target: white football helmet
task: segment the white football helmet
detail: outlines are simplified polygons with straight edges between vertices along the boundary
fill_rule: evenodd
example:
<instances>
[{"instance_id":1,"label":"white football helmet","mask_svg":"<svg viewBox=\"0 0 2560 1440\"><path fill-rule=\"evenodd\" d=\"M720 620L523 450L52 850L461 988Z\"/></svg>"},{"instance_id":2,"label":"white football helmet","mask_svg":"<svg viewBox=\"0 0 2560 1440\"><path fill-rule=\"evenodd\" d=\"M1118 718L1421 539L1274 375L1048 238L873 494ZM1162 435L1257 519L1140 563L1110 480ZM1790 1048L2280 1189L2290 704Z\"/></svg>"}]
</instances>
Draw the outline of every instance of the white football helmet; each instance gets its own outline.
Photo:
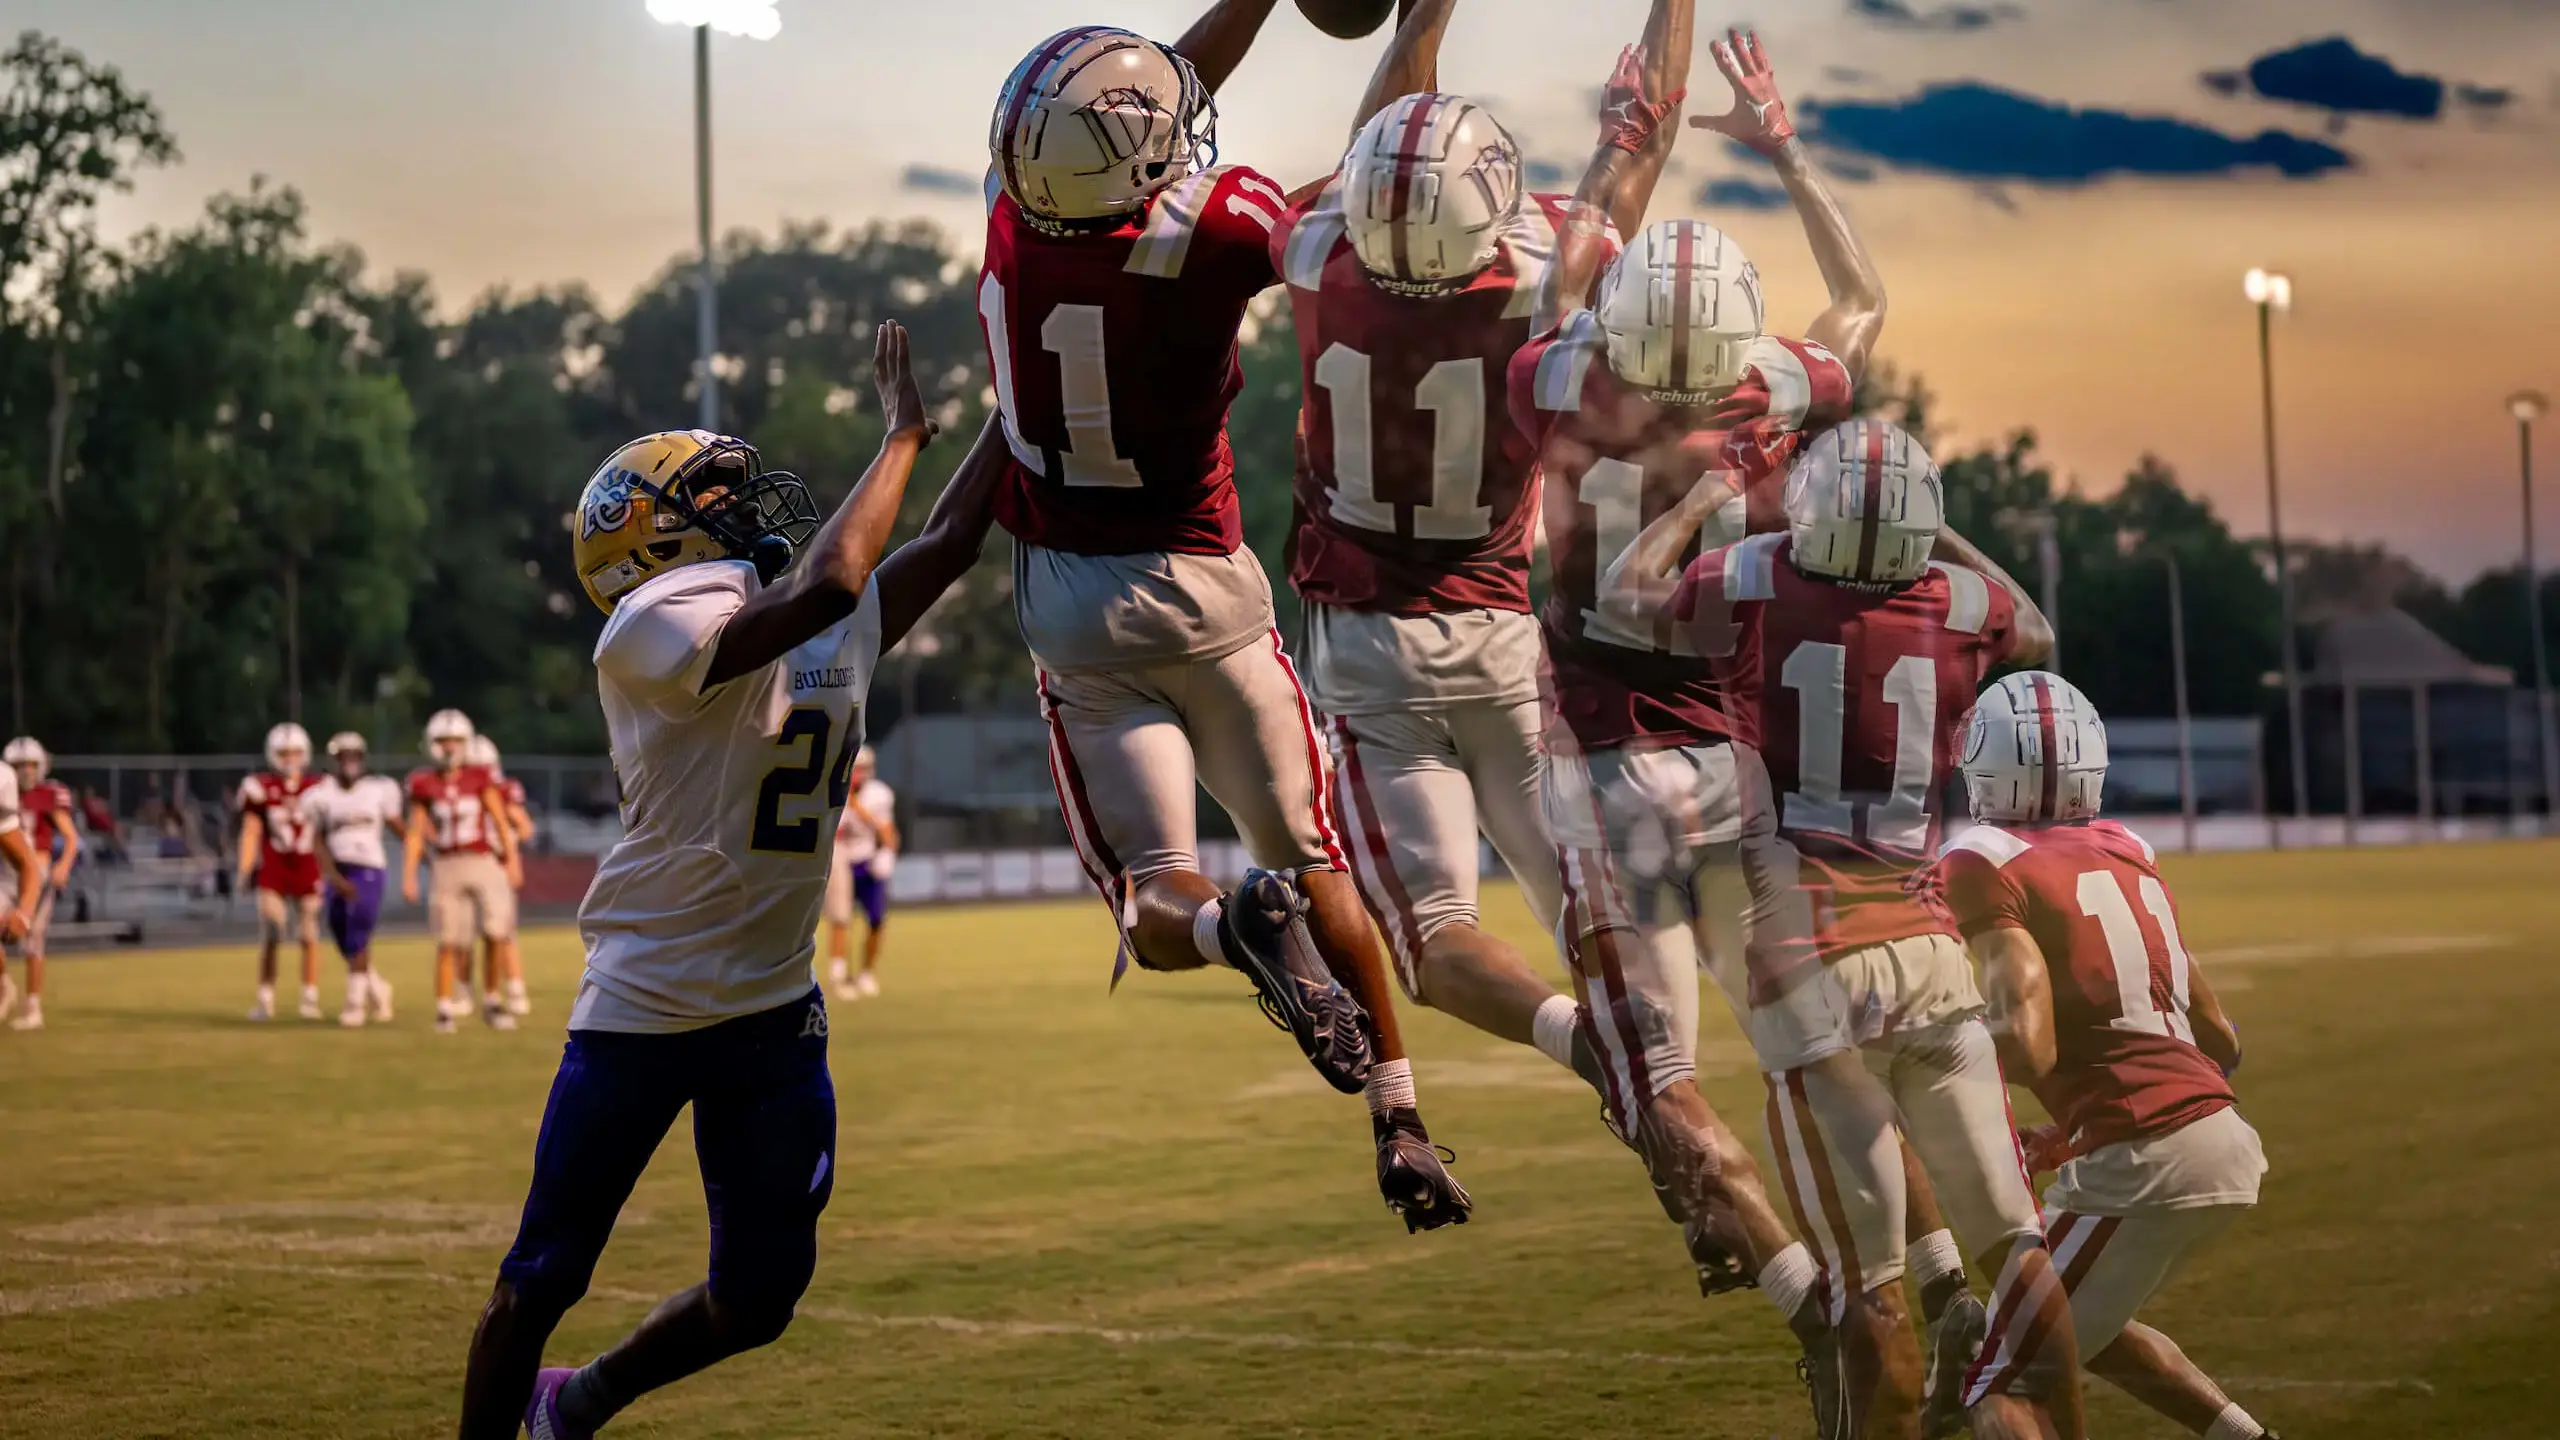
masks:
<instances>
[{"instance_id":1,"label":"white football helmet","mask_svg":"<svg viewBox=\"0 0 2560 1440\"><path fill-rule=\"evenodd\" d=\"M472 722L466 714L456 709L446 708L433 713L425 725L423 749L429 759L448 769L465 763L468 744L476 732Z\"/></svg>"},{"instance_id":2,"label":"white football helmet","mask_svg":"<svg viewBox=\"0 0 2560 1440\"><path fill-rule=\"evenodd\" d=\"M1681 395L1715 395L1731 388L1742 376L1747 348L1763 334L1764 304L1757 272L1737 242L1719 230L1696 220L1668 220L1649 225L1629 242L1600 281L1595 312L1606 338L1609 367L1623 382L1648 390Z\"/></svg>"},{"instance_id":3,"label":"white football helmet","mask_svg":"<svg viewBox=\"0 0 2560 1440\"><path fill-rule=\"evenodd\" d=\"M466 743L464 752L466 764L496 772L500 771L501 761L499 749L493 740L484 734L475 733Z\"/></svg>"},{"instance_id":4,"label":"white football helmet","mask_svg":"<svg viewBox=\"0 0 2560 1440\"><path fill-rule=\"evenodd\" d=\"M2092 703L2069 682L2049 672L2033 671L2008 675L1982 692L1972 714L1961 766L1975 818L1992 823L2036 824L2091 819L2099 814L2109 757L2105 728Z\"/></svg>"},{"instance_id":5,"label":"white football helmet","mask_svg":"<svg viewBox=\"0 0 2560 1440\"><path fill-rule=\"evenodd\" d=\"M342 731L332 735L326 744L325 753L332 759L338 759L350 754L362 756L369 752L369 744L362 734L351 731Z\"/></svg>"},{"instance_id":6,"label":"white football helmet","mask_svg":"<svg viewBox=\"0 0 2560 1440\"><path fill-rule=\"evenodd\" d=\"M1921 577L1946 517L1940 472L1917 440L1895 424L1860 417L1809 438L1785 481L1783 507L1792 537L1791 562L1799 572L1852 583L1899 585Z\"/></svg>"},{"instance_id":7,"label":"white football helmet","mask_svg":"<svg viewBox=\"0 0 2560 1440\"><path fill-rule=\"evenodd\" d=\"M1488 112L1461 97L1436 92L1407 95L1373 117L1353 140L1340 169L1341 201L1347 234L1364 268L1389 290L1432 291L1475 275L1494 262L1501 233L1519 212L1522 196L1522 167L1518 145Z\"/></svg>"},{"instance_id":8,"label":"white football helmet","mask_svg":"<svg viewBox=\"0 0 2560 1440\"><path fill-rule=\"evenodd\" d=\"M32 767L39 782L49 773L50 756L41 743L31 736L21 736L9 740L4 749L0 749L0 760L15 768Z\"/></svg>"},{"instance_id":9,"label":"white football helmet","mask_svg":"<svg viewBox=\"0 0 2560 1440\"><path fill-rule=\"evenodd\" d=\"M1215 105L1190 63L1170 48L1116 26L1085 26L1062 31L1041 42L1014 69L999 94L988 136L992 163L1004 191L1035 221L1071 223L1133 213L1152 195L1215 160Z\"/></svg>"},{"instance_id":10,"label":"white football helmet","mask_svg":"<svg viewBox=\"0 0 2560 1440\"><path fill-rule=\"evenodd\" d=\"M277 771L298 771L307 766L313 749L307 731L297 723L285 722L272 726L265 736L264 757L269 767Z\"/></svg>"}]
</instances>

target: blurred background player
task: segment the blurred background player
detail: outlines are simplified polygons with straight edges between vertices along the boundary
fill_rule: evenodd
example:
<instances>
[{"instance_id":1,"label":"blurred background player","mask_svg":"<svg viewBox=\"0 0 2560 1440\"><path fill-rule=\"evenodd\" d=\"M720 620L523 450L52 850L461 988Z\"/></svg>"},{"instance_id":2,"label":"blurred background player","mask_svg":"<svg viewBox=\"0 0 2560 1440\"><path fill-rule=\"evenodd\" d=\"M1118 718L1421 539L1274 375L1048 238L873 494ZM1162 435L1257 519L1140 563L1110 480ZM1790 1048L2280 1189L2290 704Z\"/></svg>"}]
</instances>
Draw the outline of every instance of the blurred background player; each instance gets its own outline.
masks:
<instances>
[{"instance_id":1,"label":"blurred background player","mask_svg":"<svg viewBox=\"0 0 2560 1440\"><path fill-rule=\"evenodd\" d=\"M0 913L0 940L13 945L25 940L46 887L46 862L29 843L20 803L16 765L0 766L0 858L11 868L16 880L13 902L8 910ZM0 1016L9 1014L16 997L4 963L0 961ZM12 742L10 749L15 750L20 742Z\"/></svg>"},{"instance_id":2,"label":"blurred background player","mask_svg":"<svg viewBox=\"0 0 2560 1440\"><path fill-rule=\"evenodd\" d=\"M2240 1116L2228 1078L2242 1059L2238 1034L2181 938L2176 907L2148 843L2122 825L2098 819L2108 758L2105 728L2088 700L2059 676L2035 671L2006 677L1982 693L1973 713L1961 767L1977 825L1948 842L1941 867L1946 900L1981 964L2002 1063L2010 1081L2030 1086L2056 1122L2024 1136L2032 1169L2060 1168L2042 1213L2054 1263L2066 1277L2073 1324L2085 1367L2186 1429L2214 1440L2249 1440L2268 1433L2163 1335L2131 1318L2183 1260L2255 1204L2266 1164L2257 1132ZM1988 1391L2021 1359L2021 1336L1994 1332L1971 1381Z\"/></svg>"},{"instance_id":3,"label":"blurred background player","mask_svg":"<svg viewBox=\"0 0 2560 1440\"><path fill-rule=\"evenodd\" d=\"M245 777L237 796L242 818L236 869L241 890L253 887L262 929L256 998L248 1018L259 1023L273 1018L278 949L289 931L300 941L302 984L298 1012L305 1021L322 1019L318 988L318 930L320 862L316 853L316 831L300 800L318 781L307 770L312 751L307 732L297 723L285 722L271 727L264 741L267 770Z\"/></svg>"},{"instance_id":4,"label":"blurred background player","mask_svg":"<svg viewBox=\"0 0 2560 1440\"><path fill-rule=\"evenodd\" d=\"M436 1031L450 1034L471 1007L467 994L474 937L512 948L521 873L503 793L489 771L467 763L474 730L466 714L447 708L430 716L425 731L425 749L431 763L411 773L406 788L410 813L404 830L403 896L411 905L420 901L419 868L422 857L432 856L427 919L435 940ZM485 996L480 1014L491 1029L514 1030L517 1021L495 993Z\"/></svg>"},{"instance_id":5,"label":"blurred background player","mask_svg":"<svg viewBox=\"0 0 2560 1440\"><path fill-rule=\"evenodd\" d=\"M703 431L662 432L622 446L585 486L576 512L575 563L589 598L609 615L594 656L626 825L580 909L588 963L541 1129L520 1229L471 1343L460 1440L513 1440L519 1421L538 1440L586 1440L637 1397L781 1336L815 1270L818 1222L835 1183L836 1103L826 1057L829 1017L812 969L835 811L845 799L876 662L980 556L1002 451L991 423L913 542L880 563L916 454L935 432L910 372L904 330L892 321L879 327L874 371L886 430L879 457L823 526L799 478L767 470L745 442ZM659 1304L633 1332L585 1367L538 1369L547 1337L586 1288L622 1205L677 1115L689 1105L710 1224L709 1278Z\"/></svg>"},{"instance_id":6,"label":"blurred background player","mask_svg":"<svg viewBox=\"0 0 2560 1440\"><path fill-rule=\"evenodd\" d=\"M307 821L319 830L318 854L327 893L324 911L329 931L348 968L346 996L338 1020L351 1029L372 1020L385 1023L393 1017L393 987L372 965L370 946L381 908L388 860L382 828L406 829L404 798L398 781L368 771L368 742L353 731L334 734L326 744L330 771L302 794L300 802Z\"/></svg>"},{"instance_id":7,"label":"blurred background player","mask_svg":"<svg viewBox=\"0 0 2560 1440\"><path fill-rule=\"evenodd\" d=\"M1531 337L1532 311L1572 198L1523 192L1518 145L1485 108L1438 89L1437 57L1457 0L1421 0L1407 12L1360 105L1353 139L1337 173L1274 233L1272 251L1287 284L1304 372L1290 576L1304 602L1309 695L1328 718L1337 808L1347 821L1353 874L1387 938L1407 995L1573 1067L1579 1009L1480 924L1478 832L1492 841L1543 929L1554 930L1561 896L1555 852L1541 809L1540 638L1529 600L1536 448L1504 412L1509 361ZM1654 110L1634 108L1608 142L1631 153L1612 200L1604 260L1620 224L1639 224L1674 136ZM1661 0L1645 33L1655 94L1677 85L1689 66L1690 3Z\"/></svg>"},{"instance_id":8,"label":"blurred background player","mask_svg":"<svg viewBox=\"0 0 2560 1440\"><path fill-rule=\"evenodd\" d=\"M1884 319L1883 285L1791 125L1758 39L1735 32L1710 48L1735 97L1730 111L1692 121L1769 157L1795 200L1831 295L1804 342L1763 335L1759 277L1732 238L1695 220L1660 221L1635 234L1603 273L1603 224L1625 160L1604 143L1583 182L1538 303L1541 332L1510 364L1510 413L1540 444L1542 511L1555 587L1541 616L1553 707L1546 797L1564 866L1565 918L1557 934L1590 1011L1612 1123L1646 1158L1667 1209L1682 1220L1704 1289L1760 1284L1804 1345L1820 1434L1846 1433L1847 1378L1867 1385L1890 1353L1916 1372L1917 1350L1881 1319L1841 1331L1851 1346L1841 1355L1819 1269L1770 1204L1748 1150L1695 1087L1699 947L1770 980L1737 1015L1766 1072L1811 1065L1841 1094L1855 1096L1878 1145L1890 1139L1890 1108L1813 986L1785 990L1777 982L1821 972L1810 953L1811 920L1762 786L1744 772L1712 668L1665 611L1687 558L1707 546L1781 523L1777 490L1804 431L1842 420ZM1648 527L1665 518L1687 529L1648 565L1629 556Z\"/></svg>"},{"instance_id":9,"label":"blurred background player","mask_svg":"<svg viewBox=\"0 0 2560 1440\"><path fill-rule=\"evenodd\" d=\"M839 999L856 1000L879 994L876 969L883 942L889 883L899 846L894 791L876 776L876 753L865 744L854 759L848 794L836 829L834 859L823 909L828 927L831 982ZM860 970L852 971L849 961L851 924L857 909L864 918L866 929Z\"/></svg>"},{"instance_id":10,"label":"blurred background player","mask_svg":"<svg viewBox=\"0 0 2560 1440\"><path fill-rule=\"evenodd\" d=\"M1964 722L1962 702L1998 664L2038 662L2051 650L2050 625L2012 579L1984 559L1969 569L1931 559L1944 548L1942 480L1911 435L1868 418L1811 436L1783 488L1787 531L1753 536L1690 564L1670 609L1696 651L1712 658L1727 693L1738 749L1748 746L1776 804L1779 838L1800 860L1823 987L1848 1017L1847 1036L1886 1094L1928 1178L1927 1218L1915 1225L1902 1162L1876 1145L1868 1113L1831 1103L1801 1066L1770 1073L1773 1146L1802 1230L1820 1243L1830 1267L1867 1294L1872 1315L1900 1330L1906 1239L1934 1237L1941 1201L1965 1254L1998 1279L1988 1317L1968 1293L1936 1308L1926 1378L1892 1370L1866 1406L1871 1433L1902 1433L1926 1399L1923 1433L1946 1434L1964 1423L1961 1373L1984 1329L2042 1336L2040 1367L2011 1372L1982 1403L1999 1413L1990 1422L2036 1434L2029 1403L2049 1403L2058 1434L2077 1434L2076 1370L2031 1194L2018 1168L2006 1097L1973 974L1952 918L1925 875L1936 849ZM1726 963L1717 972L1743 1010L1753 977ZM1924 1257L1917 1278L1925 1295L1942 1282L1944 1256Z\"/></svg>"},{"instance_id":11,"label":"blurred background player","mask_svg":"<svg viewBox=\"0 0 2560 1440\"><path fill-rule=\"evenodd\" d=\"M26 926L23 936L13 938L21 949L26 977L23 1000L12 1014L4 960L0 962L0 1018L16 1031L40 1030L44 1023L42 1000L47 939L56 900L67 886L83 847L73 816L73 798L68 788L50 778L50 755L36 738L21 736L7 743L4 758L13 775L18 799L13 813L20 817L23 837L40 867L40 890L34 904L25 910Z\"/></svg>"},{"instance_id":12,"label":"blurred background player","mask_svg":"<svg viewBox=\"0 0 2560 1440\"><path fill-rule=\"evenodd\" d=\"M508 872L511 889L517 894L519 915L523 876L522 857L528 853L536 831L523 782L505 772L497 742L475 729L467 749L468 763L485 771L494 783L503 803L500 813L509 833L512 854L518 858ZM532 1013L519 947L513 936L503 941L482 939L482 1004L498 1004L510 1015L521 1018Z\"/></svg>"},{"instance_id":13,"label":"blurred background player","mask_svg":"<svg viewBox=\"0 0 2560 1440\"><path fill-rule=\"evenodd\" d=\"M1336 840L1319 731L1273 625L1269 584L1243 537L1225 416L1242 383L1236 338L1250 300L1277 280L1269 248L1288 201L1279 186L1245 167L1215 167L1214 92L1247 53L1274 0L1220 0L1172 47L1109 26L1068 29L1039 43L1010 74L994 106L980 313L1011 462L996 517L1018 539L1014 595L1052 735L1052 773L1076 850L1122 932L1122 954L1151 969L1237 967L1330 1085L1368 1096L1381 1195L1416 1230L1464 1220L1469 1204L1422 1128L1381 951ZM1230 814L1256 867L1229 893L1199 873L1195 805L1202 787Z\"/></svg>"}]
</instances>

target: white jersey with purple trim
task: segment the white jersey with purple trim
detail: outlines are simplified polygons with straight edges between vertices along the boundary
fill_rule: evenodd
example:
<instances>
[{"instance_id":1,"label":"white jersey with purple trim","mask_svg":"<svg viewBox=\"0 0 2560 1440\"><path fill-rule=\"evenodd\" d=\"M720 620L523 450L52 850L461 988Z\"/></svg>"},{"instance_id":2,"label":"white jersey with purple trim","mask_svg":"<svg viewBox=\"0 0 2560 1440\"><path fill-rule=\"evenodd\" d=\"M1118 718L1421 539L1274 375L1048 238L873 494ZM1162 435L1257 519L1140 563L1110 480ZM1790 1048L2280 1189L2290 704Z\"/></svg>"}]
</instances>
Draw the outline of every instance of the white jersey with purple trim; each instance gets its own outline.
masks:
<instances>
[{"instance_id":1,"label":"white jersey with purple trim","mask_svg":"<svg viewBox=\"0 0 2560 1440\"><path fill-rule=\"evenodd\" d=\"M652 578L621 601L596 644L595 661L626 834L604 858L579 912L588 965L569 1028L635 1032L678 1032L789 1004L811 989L814 938L829 874L833 836L864 735L863 705L881 646L877 587L865 591L853 614L762 669L713 686L704 684L726 623L761 587L752 565L722 560L689 566Z\"/></svg>"},{"instance_id":2,"label":"white jersey with purple trim","mask_svg":"<svg viewBox=\"0 0 2560 1440\"><path fill-rule=\"evenodd\" d=\"M330 856L340 866L381 870L388 867L383 827L405 825L406 798L399 782L383 774L362 774L351 787L333 772L302 793L297 802L306 818L317 830Z\"/></svg>"}]
</instances>

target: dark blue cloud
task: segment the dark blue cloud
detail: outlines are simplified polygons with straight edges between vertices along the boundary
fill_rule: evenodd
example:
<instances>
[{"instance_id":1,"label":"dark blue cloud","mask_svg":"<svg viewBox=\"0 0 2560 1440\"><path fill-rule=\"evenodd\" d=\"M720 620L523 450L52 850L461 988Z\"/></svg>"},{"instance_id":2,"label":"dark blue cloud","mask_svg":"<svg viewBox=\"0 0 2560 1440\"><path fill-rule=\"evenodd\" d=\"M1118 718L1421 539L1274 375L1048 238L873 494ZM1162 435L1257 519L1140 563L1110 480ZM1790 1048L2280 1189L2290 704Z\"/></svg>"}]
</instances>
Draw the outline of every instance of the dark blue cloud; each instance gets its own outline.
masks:
<instances>
[{"instance_id":1,"label":"dark blue cloud","mask_svg":"<svg viewBox=\"0 0 2560 1440\"><path fill-rule=\"evenodd\" d=\"M1923 11L1914 7L1908 0L1848 0L1848 9L1854 16L1885 28L1946 33L1970 33L2021 17L2022 11L2008 3L1979 4L1954 3Z\"/></svg>"},{"instance_id":2,"label":"dark blue cloud","mask_svg":"<svg viewBox=\"0 0 2560 1440\"><path fill-rule=\"evenodd\" d=\"M1782 186L1768 184L1737 176L1722 176L1707 181L1696 193L1697 203L1712 209L1762 211L1776 211L1791 208L1791 197Z\"/></svg>"},{"instance_id":3,"label":"dark blue cloud","mask_svg":"<svg viewBox=\"0 0 2560 1440\"><path fill-rule=\"evenodd\" d=\"M2343 35L2316 40L2258 57L2243 70L2209 71L2201 77L2207 88L2226 96L2253 94L2261 98L2326 111L2334 118L2365 114L2432 122L2442 117L2449 101L2474 109L2499 110L2512 102L2515 94L2507 88L2448 81L2441 77L2402 69L2385 57L2360 50Z\"/></svg>"},{"instance_id":4,"label":"dark blue cloud","mask_svg":"<svg viewBox=\"0 0 2560 1440\"><path fill-rule=\"evenodd\" d=\"M2353 167L2354 157L2326 143L2274 129L2238 137L2175 117L2073 107L1969 81L1929 86L1911 98L1882 102L1808 99L1799 106L1806 138L1836 152L1911 169L1982 180L2071 186L2113 175L2206 176L2266 169L2297 179Z\"/></svg>"},{"instance_id":5,"label":"dark blue cloud","mask_svg":"<svg viewBox=\"0 0 2560 1440\"><path fill-rule=\"evenodd\" d=\"M955 170L920 163L907 165L901 174L899 183L902 189L929 194L974 196L981 193L983 178Z\"/></svg>"}]
</instances>

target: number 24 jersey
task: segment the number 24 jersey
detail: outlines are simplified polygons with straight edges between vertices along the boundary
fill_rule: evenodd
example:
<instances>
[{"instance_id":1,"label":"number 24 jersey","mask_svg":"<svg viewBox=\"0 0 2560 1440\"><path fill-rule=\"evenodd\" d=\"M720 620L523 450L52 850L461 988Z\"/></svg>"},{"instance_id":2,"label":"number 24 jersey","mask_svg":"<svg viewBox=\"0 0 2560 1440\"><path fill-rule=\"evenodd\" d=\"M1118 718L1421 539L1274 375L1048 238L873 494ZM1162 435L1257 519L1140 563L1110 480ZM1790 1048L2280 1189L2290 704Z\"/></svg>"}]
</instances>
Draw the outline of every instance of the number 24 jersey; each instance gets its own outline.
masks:
<instances>
[{"instance_id":1,"label":"number 24 jersey","mask_svg":"<svg viewBox=\"0 0 2560 1440\"><path fill-rule=\"evenodd\" d=\"M704 683L726 622L762 587L746 562L720 561L684 567L651 580L625 598L605 626L594 655L622 803L623 836L605 857L579 912L588 968L570 1027L637 1032L684 1031L801 999L813 983L810 966L836 826L863 737L863 706L881 645L877 586L865 591L854 613L765 668L707 688Z\"/></svg>"}]
</instances>

